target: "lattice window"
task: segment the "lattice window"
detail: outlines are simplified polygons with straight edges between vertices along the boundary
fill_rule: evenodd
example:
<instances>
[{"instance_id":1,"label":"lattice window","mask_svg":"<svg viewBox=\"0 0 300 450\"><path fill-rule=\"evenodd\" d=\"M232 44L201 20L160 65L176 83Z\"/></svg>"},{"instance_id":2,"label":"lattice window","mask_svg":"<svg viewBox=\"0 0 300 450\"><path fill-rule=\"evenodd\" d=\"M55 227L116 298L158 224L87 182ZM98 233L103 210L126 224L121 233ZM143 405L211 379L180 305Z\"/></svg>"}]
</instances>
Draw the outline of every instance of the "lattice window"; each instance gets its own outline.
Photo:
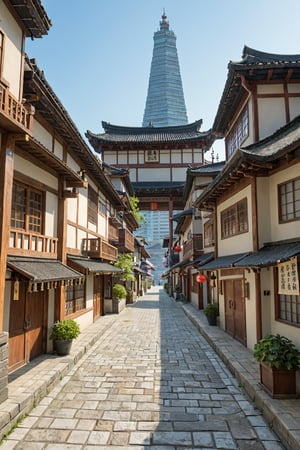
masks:
<instances>
[{"instance_id":1,"label":"lattice window","mask_svg":"<svg viewBox=\"0 0 300 450\"><path fill-rule=\"evenodd\" d=\"M279 222L285 222L292 221L300 219L300 178L298 178L285 183L278 186L279 208Z\"/></svg>"},{"instance_id":2,"label":"lattice window","mask_svg":"<svg viewBox=\"0 0 300 450\"><path fill-rule=\"evenodd\" d=\"M12 200L11 223L11 227L21 229L27 231L32 231L36 233L42 233L43 229L44 205L44 198L43 193L24 185L15 182L13 186Z\"/></svg>"},{"instance_id":3,"label":"lattice window","mask_svg":"<svg viewBox=\"0 0 300 450\"><path fill-rule=\"evenodd\" d=\"M225 210L221 212L221 235L222 239L223 239L239 234L243 233L248 231L248 218L247 199L245 198Z\"/></svg>"},{"instance_id":4,"label":"lattice window","mask_svg":"<svg viewBox=\"0 0 300 450\"><path fill-rule=\"evenodd\" d=\"M82 284L76 285L71 285L66 287L66 294L65 311L65 315L68 316L74 313L82 310L86 308L85 285L83 282Z\"/></svg>"},{"instance_id":5,"label":"lattice window","mask_svg":"<svg viewBox=\"0 0 300 450\"><path fill-rule=\"evenodd\" d=\"M227 153L228 158L239 148L240 148L243 141L248 137L249 133L249 120L248 109L247 106L240 116L237 122L229 134L226 139L226 143Z\"/></svg>"},{"instance_id":6,"label":"lattice window","mask_svg":"<svg viewBox=\"0 0 300 450\"><path fill-rule=\"evenodd\" d=\"M88 221L93 224L97 225L98 211L98 195L95 190L93 190L89 185L88 190Z\"/></svg>"}]
</instances>

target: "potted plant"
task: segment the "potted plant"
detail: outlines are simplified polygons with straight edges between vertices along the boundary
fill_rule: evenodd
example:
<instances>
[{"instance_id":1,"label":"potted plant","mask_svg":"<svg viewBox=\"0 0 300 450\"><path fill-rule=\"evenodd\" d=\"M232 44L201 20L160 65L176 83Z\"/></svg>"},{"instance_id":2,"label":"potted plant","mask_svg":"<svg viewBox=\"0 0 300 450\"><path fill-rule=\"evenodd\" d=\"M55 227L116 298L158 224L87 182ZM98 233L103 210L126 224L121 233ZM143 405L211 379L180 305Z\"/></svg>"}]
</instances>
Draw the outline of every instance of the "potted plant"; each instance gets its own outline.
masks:
<instances>
[{"instance_id":1,"label":"potted plant","mask_svg":"<svg viewBox=\"0 0 300 450\"><path fill-rule=\"evenodd\" d=\"M63 319L65 320L56 321L52 326L50 337L53 341L56 352L59 356L63 356L69 354L71 349L73 339L76 339L80 333L80 329L79 325L75 320L71 319Z\"/></svg>"},{"instance_id":2,"label":"potted plant","mask_svg":"<svg viewBox=\"0 0 300 450\"><path fill-rule=\"evenodd\" d=\"M204 314L206 315L209 325L211 325L215 326L217 323L218 309L218 305L214 303L210 303L206 305L204 309Z\"/></svg>"},{"instance_id":3,"label":"potted plant","mask_svg":"<svg viewBox=\"0 0 300 450\"><path fill-rule=\"evenodd\" d=\"M296 395L296 372L300 367L300 352L295 346L291 340L284 336L277 334L275 335L269 334L256 343L254 347L254 358L260 362L260 375L263 388L274 398L294 398Z\"/></svg>"},{"instance_id":4,"label":"potted plant","mask_svg":"<svg viewBox=\"0 0 300 450\"><path fill-rule=\"evenodd\" d=\"M113 299L112 312L114 313L118 313L125 307L126 301L126 294L127 294L125 286L121 284L117 283L113 285L112 292Z\"/></svg>"},{"instance_id":5,"label":"potted plant","mask_svg":"<svg viewBox=\"0 0 300 450\"><path fill-rule=\"evenodd\" d=\"M182 285L179 283L175 285L176 300L180 300L181 299L182 289Z\"/></svg>"}]
</instances>

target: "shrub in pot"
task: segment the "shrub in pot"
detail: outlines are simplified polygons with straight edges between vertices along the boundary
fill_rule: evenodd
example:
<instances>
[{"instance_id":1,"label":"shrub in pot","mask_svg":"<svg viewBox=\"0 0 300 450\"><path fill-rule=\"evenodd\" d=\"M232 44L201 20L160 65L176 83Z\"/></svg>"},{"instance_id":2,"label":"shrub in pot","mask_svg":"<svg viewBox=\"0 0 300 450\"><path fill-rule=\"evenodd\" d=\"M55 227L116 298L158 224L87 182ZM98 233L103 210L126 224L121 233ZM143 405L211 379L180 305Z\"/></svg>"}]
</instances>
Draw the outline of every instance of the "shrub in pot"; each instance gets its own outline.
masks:
<instances>
[{"instance_id":1,"label":"shrub in pot","mask_svg":"<svg viewBox=\"0 0 300 450\"><path fill-rule=\"evenodd\" d=\"M216 325L217 323L218 309L218 305L214 303L210 303L206 305L204 309L204 313L206 316L209 324L212 325Z\"/></svg>"},{"instance_id":2,"label":"shrub in pot","mask_svg":"<svg viewBox=\"0 0 300 450\"><path fill-rule=\"evenodd\" d=\"M113 299L112 306L112 312L115 313L119 313L120 311L120 306L121 300L125 299L124 300L124 304L125 302L125 301L127 293L125 286L121 284L117 283L113 285L112 292Z\"/></svg>"},{"instance_id":3,"label":"shrub in pot","mask_svg":"<svg viewBox=\"0 0 300 450\"><path fill-rule=\"evenodd\" d=\"M254 358L260 362L260 372L262 387L274 398L292 398L296 396L296 372L300 367L300 351L297 349L292 341L286 337L278 334L275 335L269 334L256 343L254 347Z\"/></svg>"},{"instance_id":4,"label":"shrub in pot","mask_svg":"<svg viewBox=\"0 0 300 450\"><path fill-rule=\"evenodd\" d=\"M71 349L72 341L78 337L80 333L80 329L79 325L75 320L71 319L63 319L65 320L56 321L52 326L50 337L53 341L56 352L59 356L63 356L69 354Z\"/></svg>"}]
</instances>

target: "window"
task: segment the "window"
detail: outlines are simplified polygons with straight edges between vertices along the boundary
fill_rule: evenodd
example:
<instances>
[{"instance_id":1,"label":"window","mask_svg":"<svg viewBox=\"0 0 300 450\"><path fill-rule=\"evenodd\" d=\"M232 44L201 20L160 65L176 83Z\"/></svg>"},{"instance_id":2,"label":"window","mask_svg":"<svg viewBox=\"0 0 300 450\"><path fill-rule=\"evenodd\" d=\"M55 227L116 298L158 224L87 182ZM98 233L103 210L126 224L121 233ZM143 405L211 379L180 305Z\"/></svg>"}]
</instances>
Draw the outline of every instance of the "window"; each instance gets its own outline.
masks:
<instances>
[{"instance_id":1,"label":"window","mask_svg":"<svg viewBox=\"0 0 300 450\"><path fill-rule=\"evenodd\" d=\"M221 238L223 239L239 234L243 233L248 231L248 218L247 203L247 199L245 198L225 210L221 212Z\"/></svg>"},{"instance_id":2,"label":"window","mask_svg":"<svg viewBox=\"0 0 300 450\"><path fill-rule=\"evenodd\" d=\"M74 313L82 310L86 308L85 291L85 283L81 283L83 284L75 285L71 285L66 287L66 294L65 311L65 315L68 316Z\"/></svg>"},{"instance_id":3,"label":"window","mask_svg":"<svg viewBox=\"0 0 300 450\"><path fill-rule=\"evenodd\" d=\"M15 182L13 186L12 200L11 223L11 227L42 234L43 230L43 193L27 186L16 183Z\"/></svg>"},{"instance_id":4,"label":"window","mask_svg":"<svg viewBox=\"0 0 300 450\"><path fill-rule=\"evenodd\" d=\"M209 247L214 245L214 227L213 222L209 222L211 221L204 223L204 247Z\"/></svg>"},{"instance_id":5,"label":"window","mask_svg":"<svg viewBox=\"0 0 300 450\"><path fill-rule=\"evenodd\" d=\"M97 224L98 206L98 195L89 185L88 190L88 221L91 223L96 225Z\"/></svg>"},{"instance_id":6,"label":"window","mask_svg":"<svg viewBox=\"0 0 300 450\"><path fill-rule=\"evenodd\" d=\"M278 305L277 311L278 311L277 315L277 319L289 322L291 324L296 324L300 325L300 295L287 295L279 294L277 299Z\"/></svg>"},{"instance_id":7,"label":"window","mask_svg":"<svg viewBox=\"0 0 300 450\"><path fill-rule=\"evenodd\" d=\"M147 150L145 156L145 162L159 162L159 154L157 150Z\"/></svg>"},{"instance_id":8,"label":"window","mask_svg":"<svg viewBox=\"0 0 300 450\"><path fill-rule=\"evenodd\" d=\"M249 123L248 108L245 108L234 127L226 139L227 154L228 158L239 148L244 140L248 137L249 133Z\"/></svg>"},{"instance_id":9,"label":"window","mask_svg":"<svg viewBox=\"0 0 300 450\"><path fill-rule=\"evenodd\" d=\"M285 222L292 221L300 219L300 178L298 178L285 183L278 186L279 208L279 222Z\"/></svg>"},{"instance_id":10,"label":"window","mask_svg":"<svg viewBox=\"0 0 300 450\"><path fill-rule=\"evenodd\" d=\"M107 207L107 203L102 199L99 198L99 213L105 216L106 216L110 213L107 212L109 212L109 208Z\"/></svg>"}]
</instances>

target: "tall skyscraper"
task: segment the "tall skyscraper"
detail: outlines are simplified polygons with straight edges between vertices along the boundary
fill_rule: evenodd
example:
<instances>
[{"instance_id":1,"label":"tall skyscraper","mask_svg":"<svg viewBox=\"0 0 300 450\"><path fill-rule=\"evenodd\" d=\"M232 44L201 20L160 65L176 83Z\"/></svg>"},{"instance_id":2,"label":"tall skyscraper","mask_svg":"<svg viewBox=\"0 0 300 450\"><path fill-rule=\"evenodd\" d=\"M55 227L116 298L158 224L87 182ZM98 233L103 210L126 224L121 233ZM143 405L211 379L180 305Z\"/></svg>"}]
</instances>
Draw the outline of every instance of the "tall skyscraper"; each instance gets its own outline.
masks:
<instances>
[{"instance_id":1,"label":"tall skyscraper","mask_svg":"<svg viewBox=\"0 0 300 450\"><path fill-rule=\"evenodd\" d=\"M154 44L146 103L143 120L143 126L146 127L150 125L157 127L183 125L188 123L185 103L176 44L176 35L169 27L169 23L164 11L160 25L160 29L154 33Z\"/></svg>"}]
</instances>

